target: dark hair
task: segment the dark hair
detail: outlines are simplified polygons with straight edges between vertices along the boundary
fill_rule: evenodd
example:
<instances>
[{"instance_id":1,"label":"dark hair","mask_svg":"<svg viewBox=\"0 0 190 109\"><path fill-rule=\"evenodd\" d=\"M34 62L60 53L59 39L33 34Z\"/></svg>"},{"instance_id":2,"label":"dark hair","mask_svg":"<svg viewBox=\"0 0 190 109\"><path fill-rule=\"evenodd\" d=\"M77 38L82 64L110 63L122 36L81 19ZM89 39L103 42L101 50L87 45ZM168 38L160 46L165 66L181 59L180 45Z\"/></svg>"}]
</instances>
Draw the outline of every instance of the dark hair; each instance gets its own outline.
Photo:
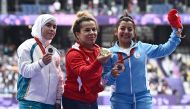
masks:
<instances>
[{"instance_id":1,"label":"dark hair","mask_svg":"<svg viewBox=\"0 0 190 109\"><path fill-rule=\"evenodd\" d=\"M77 39L76 32L80 32L81 27L81 23L84 21L94 21L97 27L97 31L98 29L98 25L96 19L87 11L79 11L77 14L77 18L74 22L72 26L71 30Z\"/></svg>"},{"instance_id":2,"label":"dark hair","mask_svg":"<svg viewBox=\"0 0 190 109\"><path fill-rule=\"evenodd\" d=\"M133 40L136 41L137 39L136 32L135 28L136 30L136 26L134 21L132 17L129 15L128 14L125 10L124 13L119 19L116 23L115 28L115 30L117 30L121 22L121 21L125 21L128 22L129 21L133 23L134 32L134 36L135 35ZM118 39L115 35L115 33L113 39L112 44L114 44Z\"/></svg>"}]
</instances>

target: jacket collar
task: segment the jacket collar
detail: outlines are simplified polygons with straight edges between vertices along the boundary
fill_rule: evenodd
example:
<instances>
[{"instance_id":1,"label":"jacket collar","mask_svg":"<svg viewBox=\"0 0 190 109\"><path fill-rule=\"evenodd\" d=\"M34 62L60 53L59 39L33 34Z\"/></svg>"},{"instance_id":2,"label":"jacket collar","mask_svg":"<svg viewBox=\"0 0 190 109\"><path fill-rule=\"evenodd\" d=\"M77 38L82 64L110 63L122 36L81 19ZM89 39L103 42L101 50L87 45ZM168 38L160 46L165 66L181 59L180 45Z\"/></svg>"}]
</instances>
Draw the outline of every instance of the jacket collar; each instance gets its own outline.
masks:
<instances>
[{"instance_id":1,"label":"jacket collar","mask_svg":"<svg viewBox=\"0 0 190 109\"><path fill-rule=\"evenodd\" d=\"M112 48L112 51L115 52L122 52L123 53L122 49L121 48L118 44L118 41L117 41ZM129 49L131 50L132 48L136 48L138 44L139 43L135 43L133 40Z\"/></svg>"},{"instance_id":2,"label":"jacket collar","mask_svg":"<svg viewBox=\"0 0 190 109\"><path fill-rule=\"evenodd\" d=\"M80 50L81 48L85 48L79 44L81 43L75 42L74 46L73 44L72 47L74 49ZM94 50L97 49L101 48L96 44L94 44Z\"/></svg>"}]
</instances>

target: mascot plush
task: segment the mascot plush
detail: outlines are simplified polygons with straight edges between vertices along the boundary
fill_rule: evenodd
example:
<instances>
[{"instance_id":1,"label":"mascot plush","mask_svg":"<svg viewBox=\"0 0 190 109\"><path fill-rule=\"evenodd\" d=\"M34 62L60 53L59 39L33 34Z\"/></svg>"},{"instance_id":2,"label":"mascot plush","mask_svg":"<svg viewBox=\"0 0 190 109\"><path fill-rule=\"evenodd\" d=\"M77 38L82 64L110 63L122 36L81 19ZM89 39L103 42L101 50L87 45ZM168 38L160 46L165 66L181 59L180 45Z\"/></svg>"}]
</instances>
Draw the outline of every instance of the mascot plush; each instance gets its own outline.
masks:
<instances>
[{"instance_id":1,"label":"mascot plush","mask_svg":"<svg viewBox=\"0 0 190 109\"><path fill-rule=\"evenodd\" d=\"M171 9L168 13L168 20L171 26L177 29L182 29L183 27L181 21L181 19L179 15L177 10L175 9Z\"/></svg>"}]
</instances>

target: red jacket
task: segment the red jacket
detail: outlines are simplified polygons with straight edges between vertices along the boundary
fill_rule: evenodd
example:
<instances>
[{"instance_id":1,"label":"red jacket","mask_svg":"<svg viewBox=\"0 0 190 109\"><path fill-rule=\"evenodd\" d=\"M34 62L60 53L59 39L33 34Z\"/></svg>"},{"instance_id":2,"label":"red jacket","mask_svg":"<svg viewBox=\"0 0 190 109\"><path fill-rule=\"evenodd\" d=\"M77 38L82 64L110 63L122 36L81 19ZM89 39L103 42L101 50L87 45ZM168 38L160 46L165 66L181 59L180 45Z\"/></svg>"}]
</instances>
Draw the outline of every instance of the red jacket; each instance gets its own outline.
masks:
<instances>
[{"instance_id":1,"label":"red jacket","mask_svg":"<svg viewBox=\"0 0 190 109\"><path fill-rule=\"evenodd\" d=\"M95 45L93 51L88 50L84 48L77 43L76 42L68 52L67 51L66 58L66 79L64 88L64 92L63 96L70 99L81 101L87 103L91 103L96 101L98 96L98 92L99 92L103 91L103 87L101 84L102 69L103 70L101 63L96 59L99 54L99 46L97 45Z\"/></svg>"}]
</instances>

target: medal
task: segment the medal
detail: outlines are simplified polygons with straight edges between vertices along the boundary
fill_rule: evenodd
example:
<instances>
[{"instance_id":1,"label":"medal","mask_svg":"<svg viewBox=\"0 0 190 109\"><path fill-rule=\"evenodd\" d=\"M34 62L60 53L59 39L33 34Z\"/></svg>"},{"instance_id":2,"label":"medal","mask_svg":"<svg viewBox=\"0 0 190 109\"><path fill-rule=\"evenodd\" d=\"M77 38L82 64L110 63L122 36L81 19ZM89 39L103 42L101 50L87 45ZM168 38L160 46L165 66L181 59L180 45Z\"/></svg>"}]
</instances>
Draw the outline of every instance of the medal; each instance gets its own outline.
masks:
<instances>
[{"instance_id":1,"label":"medal","mask_svg":"<svg viewBox=\"0 0 190 109\"><path fill-rule=\"evenodd\" d=\"M50 46L47 46L45 50L47 54L54 54L55 51L53 46L49 45Z\"/></svg>"},{"instance_id":2,"label":"medal","mask_svg":"<svg viewBox=\"0 0 190 109\"><path fill-rule=\"evenodd\" d=\"M106 56L111 52L106 48L101 48L100 51L100 55L105 56Z\"/></svg>"},{"instance_id":3,"label":"medal","mask_svg":"<svg viewBox=\"0 0 190 109\"><path fill-rule=\"evenodd\" d=\"M123 72L125 69L124 63L116 63L116 66L117 70Z\"/></svg>"}]
</instances>

